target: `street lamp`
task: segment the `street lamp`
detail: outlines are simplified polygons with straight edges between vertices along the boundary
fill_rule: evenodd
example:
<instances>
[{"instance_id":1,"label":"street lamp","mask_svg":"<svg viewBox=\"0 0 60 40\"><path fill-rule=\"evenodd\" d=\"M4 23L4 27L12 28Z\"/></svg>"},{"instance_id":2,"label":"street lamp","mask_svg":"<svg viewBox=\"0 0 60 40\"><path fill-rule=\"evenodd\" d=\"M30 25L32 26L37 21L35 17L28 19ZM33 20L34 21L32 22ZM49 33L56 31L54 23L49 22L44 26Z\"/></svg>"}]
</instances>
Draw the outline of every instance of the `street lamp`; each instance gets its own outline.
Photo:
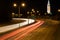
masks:
<instances>
[{"instance_id":1,"label":"street lamp","mask_svg":"<svg viewBox=\"0 0 60 40\"><path fill-rule=\"evenodd\" d=\"M18 15L20 18L20 4L18 8L19 12ZM24 7L25 5L25 3L21 3L21 6ZM18 4L14 3L13 6L16 7L17 5ZM20 28L20 24L19 22L19 26Z\"/></svg>"},{"instance_id":2,"label":"street lamp","mask_svg":"<svg viewBox=\"0 0 60 40\"><path fill-rule=\"evenodd\" d=\"M22 3L21 6L24 7L25 5L25 3Z\"/></svg>"},{"instance_id":3,"label":"street lamp","mask_svg":"<svg viewBox=\"0 0 60 40\"><path fill-rule=\"evenodd\" d=\"M19 14L18 14L20 18L20 4L18 8L19 10ZM25 3L21 3L21 6L24 7L25 7Z\"/></svg>"},{"instance_id":4,"label":"street lamp","mask_svg":"<svg viewBox=\"0 0 60 40\"><path fill-rule=\"evenodd\" d=\"M21 6L24 7L25 7L25 3L21 3ZM19 6L19 18L20 16L20 4Z\"/></svg>"},{"instance_id":5,"label":"street lamp","mask_svg":"<svg viewBox=\"0 0 60 40\"><path fill-rule=\"evenodd\" d=\"M18 4L14 3L13 6L16 7L17 5Z\"/></svg>"},{"instance_id":6,"label":"street lamp","mask_svg":"<svg viewBox=\"0 0 60 40\"><path fill-rule=\"evenodd\" d=\"M20 4L18 8L19 9L19 13L18 14L20 18ZM21 6L24 7L25 7L25 3L21 3ZM15 7L18 5L15 3L12 5Z\"/></svg>"}]
</instances>

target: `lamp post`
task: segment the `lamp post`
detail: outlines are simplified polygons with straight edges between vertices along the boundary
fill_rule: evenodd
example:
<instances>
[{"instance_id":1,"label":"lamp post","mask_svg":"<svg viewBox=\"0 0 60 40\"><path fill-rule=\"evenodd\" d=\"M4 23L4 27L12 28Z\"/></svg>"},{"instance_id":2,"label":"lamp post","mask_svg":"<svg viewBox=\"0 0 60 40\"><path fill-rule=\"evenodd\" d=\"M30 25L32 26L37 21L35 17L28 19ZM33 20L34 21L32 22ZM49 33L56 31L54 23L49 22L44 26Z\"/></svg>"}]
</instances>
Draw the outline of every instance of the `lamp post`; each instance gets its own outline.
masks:
<instances>
[{"instance_id":1,"label":"lamp post","mask_svg":"<svg viewBox=\"0 0 60 40\"><path fill-rule=\"evenodd\" d=\"M27 12L28 16L28 25L29 23L29 11Z\"/></svg>"},{"instance_id":2,"label":"lamp post","mask_svg":"<svg viewBox=\"0 0 60 40\"><path fill-rule=\"evenodd\" d=\"M19 14L18 12L18 17L20 17L20 4L18 8ZM21 6L24 7L25 7L25 3L21 3ZM15 3L12 5L15 7L18 5ZM19 22L19 26L20 28L20 24Z\"/></svg>"},{"instance_id":3,"label":"lamp post","mask_svg":"<svg viewBox=\"0 0 60 40\"><path fill-rule=\"evenodd\" d=\"M24 7L25 7L25 3L21 3L21 6ZM18 14L20 18L20 5L19 7L19 14Z\"/></svg>"},{"instance_id":4,"label":"lamp post","mask_svg":"<svg viewBox=\"0 0 60 40\"><path fill-rule=\"evenodd\" d=\"M19 12L18 15L20 18L20 4L18 8ZM25 7L25 3L21 3L21 6L24 7ZM18 5L15 3L12 5L15 7Z\"/></svg>"}]
</instances>

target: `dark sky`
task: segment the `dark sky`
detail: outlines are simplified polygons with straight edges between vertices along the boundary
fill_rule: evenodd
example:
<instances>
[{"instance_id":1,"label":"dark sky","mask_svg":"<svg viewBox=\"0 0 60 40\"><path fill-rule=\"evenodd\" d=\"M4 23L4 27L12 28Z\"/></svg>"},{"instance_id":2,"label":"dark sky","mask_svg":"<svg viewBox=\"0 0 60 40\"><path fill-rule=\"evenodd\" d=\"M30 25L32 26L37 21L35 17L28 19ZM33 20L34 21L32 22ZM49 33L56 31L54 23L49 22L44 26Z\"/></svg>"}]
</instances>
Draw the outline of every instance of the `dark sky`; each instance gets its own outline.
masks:
<instances>
[{"instance_id":1,"label":"dark sky","mask_svg":"<svg viewBox=\"0 0 60 40\"><path fill-rule=\"evenodd\" d=\"M29 10L33 8L37 9L38 10L42 10L40 11L44 13L45 11L46 13L47 7L47 1L49 0L0 0L0 8L1 12L3 9L4 11L7 10L11 10L9 11L13 10L11 8L13 7L13 3L22 4L20 3L25 2L26 3L26 7L24 8L21 7L22 11L24 9L25 10ZM60 8L60 0L50 0L51 5L51 9L53 10L50 11L55 12L56 12L56 10Z\"/></svg>"},{"instance_id":2,"label":"dark sky","mask_svg":"<svg viewBox=\"0 0 60 40\"><path fill-rule=\"evenodd\" d=\"M14 1L15 2L20 5L22 2L26 3L26 7L25 8L21 7L20 11L21 9L22 11L22 13L27 13L26 12L27 11L31 10L33 8L37 10L41 10L39 11L44 14L46 11L47 13L47 4L48 0L11 0L13 5ZM58 11L56 10L60 9L60 0L50 0L51 7L51 11L53 14L53 15L57 13ZM26 11L24 12L23 11Z\"/></svg>"},{"instance_id":3,"label":"dark sky","mask_svg":"<svg viewBox=\"0 0 60 40\"><path fill-rule=\"evenodd\" d=\"M26 3L26 7L24 8L21 7L22 12L23 12L26 13L26 11L32 9L33 8L39 10L37 9L41 10L42 13L45 13L47 9L47 1L49 0L0 0L0 18L2 18L0 20L4 19L3 20L7 19L6 20L10 18L10 14L12 13L13 8L14 8L15 11L15 8L13 7L13 3L17 2L15 3L20 4L22 4L20 3L25 2ZM53 14L57 14L57 10L60 9L60 0L50 0L51 6L51 11ZM18 7L17 10L18 12ZM24 11L25 11L25 12L24 12Z\"/></svg>"},{"instance_id":4,"label":"dark sky","mask_svg":"<svg viewBox=\"0 0 60 40\"><path fill-rule=\"evenodd\" d=\"M36 8L41 9L42 9L46 8L47 2L49 0L13 0L13 2L15 2L20 3L25 2L28 7ZM59 7L60 9L60 1L58 0L50 0L51 4L51 6L53 6L57 8Z\"/></svg>"},{"instance_id":5,"label":"dark sky","mask_svg":"<svg viewBox=\"0 0 60 40\"><path fill-rule=\"evenodd\" d=\"M46 10L47 2L49 0L11 0L7 1L9 0L3 1L5 0L0 0L0 4L1 6L0 7L6 6L4 5L9 6L13 6L13 3L17 2L15 3L20 4L23 2L27 3L26 4L26 7L29 8L34 8L44 10ZM60 1L58 0L50 0L51 6L52 7L56 8L60 8ZM1 9L2 8L0 8L0 9Z\"/></svg>"},{"instance_id":6,"label":"dark sky","mask_svg":"<svg viewBox=\"0 0 60 40\"><path fill-rule=\"evenodd\" d=\"M41 6L47 4L47 1L49 0L11 0L14 2L18 2L16 3L20 2L18 3L24 2L28 4L26 5L29 5L33 7L33 6L36 7ZM56 5L60 5L60 1L58 0L50 0L51 4Z\"/></svg>"}]
</instances>

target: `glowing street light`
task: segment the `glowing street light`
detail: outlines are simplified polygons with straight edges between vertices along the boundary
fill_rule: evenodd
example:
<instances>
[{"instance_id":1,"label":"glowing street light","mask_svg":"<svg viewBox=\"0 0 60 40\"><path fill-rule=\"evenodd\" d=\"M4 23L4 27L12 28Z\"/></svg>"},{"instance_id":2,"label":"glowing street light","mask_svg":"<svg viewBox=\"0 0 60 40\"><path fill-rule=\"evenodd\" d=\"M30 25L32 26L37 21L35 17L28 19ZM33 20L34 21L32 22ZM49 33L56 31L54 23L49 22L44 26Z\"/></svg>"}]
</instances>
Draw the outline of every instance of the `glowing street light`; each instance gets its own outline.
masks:
<instances>
[{"instance_id":1,"label":"glowing street light","mask_svg":"<svg viewBox=\"0 0 60 40\"><path fill-rule=\"evenodd\" d=\"M20 4L18 8L19 9L19 13L18 14L20 18ZM21 6L24 7L25 7L25 3L21 3ZM15 3L12 5L15 7L18 5Z\"/></svg>"},{"instance_id":2,"label":"glowing street light","mask_svg":"<svg viewBox=\"0 0 60 40\"><path fill-rule=\"evenodd\" d=\"M25 3L22 3L21 6L24 7L25 5Z\"/></svg>"},{"instance_id":3,"label":"glowing street light","mask_svg":"<svg viewBox=\"0 0 60 40\"><path fill-rule=\"evenodd\" d=\"M18 4L14 3L13 6L16 7L17 5Z\"/></svg>"}]
</instances>

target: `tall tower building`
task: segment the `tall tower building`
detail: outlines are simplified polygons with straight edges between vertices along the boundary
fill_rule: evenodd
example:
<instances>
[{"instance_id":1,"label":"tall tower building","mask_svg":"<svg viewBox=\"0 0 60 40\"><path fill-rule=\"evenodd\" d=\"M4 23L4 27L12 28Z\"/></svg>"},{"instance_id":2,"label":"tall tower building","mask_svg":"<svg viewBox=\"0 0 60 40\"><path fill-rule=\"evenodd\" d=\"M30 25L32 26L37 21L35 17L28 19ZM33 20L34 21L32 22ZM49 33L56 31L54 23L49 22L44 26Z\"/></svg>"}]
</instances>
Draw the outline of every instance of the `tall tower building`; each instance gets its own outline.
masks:
<instances>
[{"instance_id":1,"label":"tall tower building","mask_svg":"<svg viewBox=\"0 0 60 40\"><path fill-rule=\"evenodd\" d=\"M48 0L47 7L47 13L50 14L51 14L51 12L50 1Z\"/></svg>"}]
</instances>

